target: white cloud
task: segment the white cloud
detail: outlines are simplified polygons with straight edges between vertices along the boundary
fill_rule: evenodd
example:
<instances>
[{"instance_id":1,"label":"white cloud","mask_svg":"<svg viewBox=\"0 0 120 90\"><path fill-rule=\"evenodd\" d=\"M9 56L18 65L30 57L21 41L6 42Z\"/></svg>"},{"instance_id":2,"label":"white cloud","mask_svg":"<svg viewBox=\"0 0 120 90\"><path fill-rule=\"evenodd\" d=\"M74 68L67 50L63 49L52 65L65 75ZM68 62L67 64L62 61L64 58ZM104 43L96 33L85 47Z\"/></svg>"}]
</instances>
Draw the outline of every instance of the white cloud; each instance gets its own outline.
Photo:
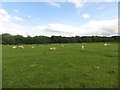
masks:
<instances>
[{"instance_id":1,"label":"white cloud","mask_svg":"<svg viewBox=\"0 0 120 90\"><path fill-rule=\"evenodd\" d=\"M83 14L82 17L86 19L89 19L90 18L89 14Z\"/></svg>"},{"instance_id":2,"label":"white cloud","mask_svg":"<svg viewBox=\"0 0 120 90\"><path fill-rule=\"evenodd\" d=\"M34 33L32 34L43 35L49 36L54 35L69 36L77 36L75 35L84 36L100 35L100 36L104 35L108 36L113 35L117 35L118 33L118 20L116 19L114 20L110 20L98 21L92 20L86 24L81 25L78 27L73 26L65 24L53 23L55 24L50 24L43 26L39 25L41 26L34 26L33 32L31 32L31 34Z\"/></svg>"},{"instance_id":3,"label":"white cloud","mask_svg":"<svg viewBox=\"0 0 120 90\"><path fill-rule=\"evenodd\" d=\"M50 0L48 2L48 3L53 6L59 8L61 7L61 3L65 2L63 3L67 2L72 3L75 7L79 9L83 7L86 2L87 1L77 0L65 0L60 3L61 2L57 2Z\"/></svg>"},{"instance_id":4,"label":"white cloud","mask_svg":"<svg viewBox=\"0 0 120 90\"><path fill-rule=\"evenodd\" d=\"M83 30L83 35L108 35L108 36L117 34L118 32L118 20L116 19L112 20L108 20L98 21L92 20L88 23L84 25L82 25L81 24L80 29Z\"/></svg>"},{"instance_id":5,"label":"white cloud","mask_svg":"<svg viewBox=\"0 0 120 90\"><path fill-rule=\"evenodd\" d=\"M11 22L12 18L4 9L0 9L0 20L3 22Z\"/></svg>"},{"instance_id":6,"label":"white cloud","mask_svg":"<svg viewBox=\"0 0 120 90\"><path fill-rule=\"evenodd\" d=\"M15 19L19 21L23 21L23 19L17 16L14 16L14 20Z\"/></svg>"},{"instance_id":7,"label":"white cloud","mask_svg":"<svg viewBox=\"0 0 120 90\"><path fill-rule=\"evenodd\" d=\"M9 33L14 35L18 34L23 35L25 36L27 31L25 30L29 30L29 27L23 25L17 24L13 21L14 17L10 16L6 10L4 9L0 9L0 22L1 20L0 25L0 34L5 33ZM14 18L22 20L20 18L16 17Z\"/></svg>"},{"instance_id":8,"label":"white cloud","mask_svg":"<svg viewBox=\"0 0 120 90\"><path fill-rule=\"evenodd\" d=\"M48 3L53 6L58 8L62 7L61 6L59 3L50 1Z\"/></svg>"},{"instance_id":9,"label":"white cloud","mask_svg":"<svg viewBox=\"0 0 120 90\"><path fill-rule=\"evenodd\" d=\"M47 1L50 5L60 8L61 7L61 3L63 3L67 2L71 3L78 9L79 9L83 8L87 1L88 2L119 2L119 0L59 0L61 1L53 0L49 0ZM97 9L101 9L103 8L99 8Z\"/></svg>"},{"instance_id":10,"label":"white cloud","mask_svg":"<svg viewBox=\"0 0 120 90\"><path fill-rule=\"evenodd\" d=\"M17 35L17 34L25 36L28 35L25 33L29 31L26 31L30 29L26 26L18 24L12 23L2 23L2 25L0 25L0 33L1 31L0 35L2 33L9 33L13 35Z\"/></svg>"},{"instance_id":11,"label":"white cloud","mask_svg":"<svg viewBox=\"0 0 120 90\"><path fill-rule=\"evenodd\" d=\"M79 9L83 7L86 2L81 0L66 0L69 2L75 5L75 7Z\"/></svg>"},{"instance_id":12,"label":"white cloud","mask_svg":"<svg viewBox=\"0 0 120 90\"><path fill-rule=\"evenodd\" d=\"M17 9L13 9L13 12L18 13L19 11Z\"/></svg>"}]
</instances>

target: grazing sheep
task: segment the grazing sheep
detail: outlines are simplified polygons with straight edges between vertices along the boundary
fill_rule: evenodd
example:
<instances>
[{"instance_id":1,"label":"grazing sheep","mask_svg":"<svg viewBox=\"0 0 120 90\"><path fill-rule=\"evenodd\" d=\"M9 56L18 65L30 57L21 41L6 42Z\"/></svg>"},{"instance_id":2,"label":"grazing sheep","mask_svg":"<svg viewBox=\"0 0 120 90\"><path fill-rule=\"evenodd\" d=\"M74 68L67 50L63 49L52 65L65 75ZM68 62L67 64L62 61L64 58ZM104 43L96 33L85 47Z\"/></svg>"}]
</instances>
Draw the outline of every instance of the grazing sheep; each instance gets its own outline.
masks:
<instances>
[{"instance_id":1,"label":"grazing sheep","mask_svg":"<svg viewBox=\"0 0 120 90\"><path fill-rule=\"evenodd\" d=\"M49 48L49 50L53 50L53 48Z\"/></svg>"},{"instance_id":2,"label":"grazing sheep","mask_svg":"<svg viewBox=\"0 0 120 90\"><path fill-rule=\"evenodd\" d=\"M33 64L29 66L33 67L36 65Z\"/></svg>"},{"instance_id":3,"label":"grazing sheep","mask_svg":"<svg viewBox=\"0 0 120 90\"><path fill-rule=\"evenodd\" d=\"M60 45L63 47L64 47L64 45Z\"/></svg>"},{"instance_id":4,"label":"grazing sheep","mask_svg":"<svg viewBox=\"0 0 120 90\"><path fill-rule=\"evenodd\" d=\"M34 48L34 46L31 47Z\"/></svg>"},{"instance_id":5,"label":"grazing sheep","mask_svg":"<svg viewBox=\"0 0 120 90\"><path fill-rule=\"evenodd\" d=\"M111 44L108 44L109 47Z\"/></svg>"},{"instance_id":6,"label":"grazing sheep","mask_svg":"<svg viewBox=\"0 0 120 90\"><path fill-rule=\"evenodd\" d=\"M110 44L105 43L104 46L110 46Z\"/></svg>"},{"instance_id":7,"label":"grazing sheep","mask_svg":"<svg viewBox=\"0 0 120 90\"><path fill-rule=\"evenodd\" d=\"M24 46L21 45L17 47L20 47L18 48L24 49Z\"/></svg>"},{"instance_id":8,"label":"grazing sheep","mask_svg":"<svg viewBox=\"0 0 120 90\"><path fill-rule=\"evenodd\" d=\"M100 69L100 67L96 66L95 67L96 69Z\"/></svg>"},{"instance_id":9,"label":"grazing sheep","mask_svg":"<svg viewBox=\"0 0 120 90\"><path fill-rule=\"evenodd\" d=\"M53 47L54 50L57 50L55 49L57 48Z\"/></svg>"},{"instance_id":10,"label":"grazing sheep","mask_svg":"<svg viewBox=\"0 0 120 90\"><path fill-rule=\"evenodd\" d=\"M11 47L14 49L15 49L18 47L16 46Z\"/></svg>"},{"instance_id":11,"label":"grazing sheep","mask_svg":"<svg viewBox=\"0 0 120 90\"><path fill-rule=\"evenodd\" d=\"M53 47L48 50L52 50L52 51L57 49L54 47Z\"/></svg>"},{"instance_id":12,"label":"grazing sheep","mask_svg":"<svg viewBox=\"0 0 120 90\"><path fill-rule=\"evenodd\" d=\"M105 43L104 46L107 46L107 43Z\"/></svg>"},{"instance_id":13,"label":"grazing sheep","mask_svg":"<svg viewBox=\"0 0 120 90\"><path fill-rule=\"evenodd\" d=\"M81 46L81 48L83 51L85 47L83 46Z\"/></svg>"}]
</instances>

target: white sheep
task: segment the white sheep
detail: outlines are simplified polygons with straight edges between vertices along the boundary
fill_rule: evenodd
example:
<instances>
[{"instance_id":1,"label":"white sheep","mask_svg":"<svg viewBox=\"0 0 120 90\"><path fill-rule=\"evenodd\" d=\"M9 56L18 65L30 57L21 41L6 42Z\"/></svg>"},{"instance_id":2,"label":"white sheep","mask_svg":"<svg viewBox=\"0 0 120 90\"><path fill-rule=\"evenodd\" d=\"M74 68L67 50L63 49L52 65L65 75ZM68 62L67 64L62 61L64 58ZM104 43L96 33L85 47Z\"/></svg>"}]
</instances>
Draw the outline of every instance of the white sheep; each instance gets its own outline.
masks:
<instances>
[{"instance_id":1,"label":"white sheep","mask_svg":"<svg viewBox=\"0 0 120 90\"><path fill-rule=\"evenodd\" d=\"M109 47L111 44L108 44Z\"/></svg>"},{"instance_id":2,"label":"white sheep","mask_svg":"<svg viewBox=\"0 0 120 90\"><path fill-rule=\"evenodd\" d=\"M15 49L18 47L16 46L11 47L14 49Z\"/></svg>"},{"instance_id":3,"label":"white sheep","mask_svg":"<svg viewBox=\"0 0 120 90\"><path fill-rule=\"evenodd\" d=\"M81 48L83 51L85 47L83 46L81 46Z\"/></svg>"},{"instance_id":4,"label":"white sheep","mask_svg":"<svg viewBox=\"0 0 120 90\"><path fill-rule=\"evenodd\" d=\"M105 43L104 46L110 46L112 44L109 44Z\"/></svg>"},{"instance_id":5,"label":"white sheep","mask_svg":"<svg viewBox=\"0 0 120 90\"><path fill-rule=\"evenodd\" d=\"M34 48L34 46L31 47Z\"/></svg>"},{"instance_id":6,"label":"white sheep","mask_svg":"<svg viewBox=\"0 0 120 90\"><path fill-rule=\"evenodd\" d=\"M24 46L21 45L17 47L20 47L18 48L24 49Z\"/></svg>"},{"instance_id":7,"label":"white sheep","mask_svg":"<svg viewBox=\"0 0 120 90\"><path fill-rule=\"evenodd\" d=\"M57 50L55 49L57 48L53 47L54 50Z\"/></svg>"},{"instance_id":8,"label":"white sheep","mask_svg":"<svg viewBox=\"0 0 120 90\"><path fill-rule=\"evenodd\" d=\"M33 64L29 66L33 67L36 65Z\"/></svg>"},{"instance_id":9,"label":"white sheep","mask_svg":"<svg viewBox=\"0 0 120 90\"><path fill-rule=\"evenodd\" d=\"M53 50L52 51L57 49L54 47L51 48L49 48L49 50Z\"/></svg>"},{"instance_id":10,"label":"white sheep","mask_svg":"<svg viewBox=\"0 0 120 90\"><path fill-rule=\"evenodd\" d=\"M63 47L64 47L64 45L60 45Z\"/></svg>"},{"instance_id":11,"label":"white sheep","mask_svg":"<svg viewBox=\"0 0 120 90\"><path fill-rule=\"evenodd\" d=\"M104 46L107 46L107 43L105 43Z\"/></svg>"},{"instance_id":12,"label":"white sheep","mask_svg":"<svg viewBox=\"0 0 120 90\"><path fill-rule=\"evenodd\" d=\"M53 48L49 48L49 50L53 50Z\"/></svg>"},{"instance_id":13,"label":"white sheep","mask_svg":"<svg viewBox=\"0 0 120 90\"><path fill-rule=\"evenodd\" d=\"M96 66L95 67L96 69L100 69L100 67Z\"/></svg>"}]
</instances>

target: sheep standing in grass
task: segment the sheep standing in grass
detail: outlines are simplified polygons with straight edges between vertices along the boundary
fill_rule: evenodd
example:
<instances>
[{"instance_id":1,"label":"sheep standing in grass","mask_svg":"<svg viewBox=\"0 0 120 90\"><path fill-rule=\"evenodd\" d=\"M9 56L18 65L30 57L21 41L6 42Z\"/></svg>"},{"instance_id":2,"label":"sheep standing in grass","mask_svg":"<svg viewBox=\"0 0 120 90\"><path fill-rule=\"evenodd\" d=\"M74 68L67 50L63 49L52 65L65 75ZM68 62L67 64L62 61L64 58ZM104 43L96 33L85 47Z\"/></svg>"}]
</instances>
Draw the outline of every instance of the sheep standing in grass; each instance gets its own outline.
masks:
<instances>
[{"instance_id":1,"label":"sheep standing in grass","mask_svg":"<svg viewBox=\"0 0 120 90\"><path fill-rule=\"evenodd\" d=\"M110 46L110 44L105 43L104 46Z\"/></svg>"},{"instance_id":2,"label":"sheep standing in grass","mask_svg":"<svg viewBox=\"0 0 120 90\"><path fill-rule=\"evenodd\" d=\"M11 47L14 49L15 49L18 47L16 46Z\"/></svg>"},{"instance_id":3,"label":"sheep standing in grass","mask_svg":"<svg viewBox=\"0 0 120 90\"><path fill-rule=\"evenodd\" d=\"M53 47L54 50L57 50L55 49L57 48Z\"/></svg>"},{"instance_id":4,"label":"sheep standing in grass","mask_svg":"<svg viewBox=\"0 0 120 90\"><path fill-rule=\"evenodd\" d=\"M107 46L107 43L105 43L104 46Z\"/></svg>"},{"instance_id":5,"label":"sheep standing in grass","mask_svg":"<svg viewBox=\"0 0 120 90\"><path fill-rule=\"evenodd\" d=\"M49 50L53 50L53 48L49 48Z\"/></svg>"},{"instance_id":6,"label":"sheep standing in grass","mask_svg":"<svg viewBox=\"0 0 120 90\"><path fill-rule=\"evenodd\" d=\"M107 44L109 46L112 44Z\"/></svg>"},{"instance_id":7,"label":"sheep standing in grass","mask_svg":"<svg viewBox=\"0 0 120 90\"><path fill-rule=\"evenodd\" d=\"M60 45L63 47L64 47L64 45Z\"/></svg>"},{"instance_id":8,"label":"sheep standing in grass","mask_svg":"<svg viewBox=\"0 0 120 90\"><path fill-rule=\"evenodd\" d=\"M56 50L56 48L54 47L53 47L48 50L54 51L52 50Z\"/></svg>"},{"instance_id":9,"label":"sheep standing in grass","mask_svg":"<svg viewBox=\"0 0 120 90\"><path fill-rule=\"evenodd\" d=\"M100 67L96 66L95 67L96 69L100 69Z\"/></svg>"},{"instance_id":10,"label":"sheep standing in grass","mask_svg":"<svg viewBox=\"0 0 120 90\"><path fill-rule=\"evenodd\" d=\"M81 50L83 51L85 47L83 46L81 46Z\"/></svg>"},{"instance_id":11,"label":"sheep standing in grass","mask_svg":"<svg viewBox=\"0 0 120 90\"><path fill-rule=\"evenodd\" d=\"M20 47L18 48L24 49L24 46L21 45L17 47Z\"/></svg>"},{"instance_id":12,"label":"sheep standing in grass","mask_svg":"<svg viewBox=\"0 0 120 90\"><path fill-rule=\"evenodd\" d=\"M34 46L30 47L33 48L34 48Z\"/></svg>"}]
</instances>

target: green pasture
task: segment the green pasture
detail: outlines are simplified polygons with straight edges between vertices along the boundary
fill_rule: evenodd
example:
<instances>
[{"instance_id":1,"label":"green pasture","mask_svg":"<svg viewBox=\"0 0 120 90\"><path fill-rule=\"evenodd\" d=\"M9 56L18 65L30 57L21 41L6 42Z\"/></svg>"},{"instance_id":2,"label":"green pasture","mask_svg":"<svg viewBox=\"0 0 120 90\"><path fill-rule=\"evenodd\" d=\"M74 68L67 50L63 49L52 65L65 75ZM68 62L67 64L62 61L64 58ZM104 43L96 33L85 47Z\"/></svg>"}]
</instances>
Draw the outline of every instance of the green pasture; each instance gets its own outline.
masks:
<instances>
[{"instance_id":1,"label":"green pasture","mask_svg":"<svg viewBox=\"0 0 120 90\"><path fill-rule=\"evenodd\" d=\"M18 48L13 50L11 45L3 45L2 48L2 69L3 73L2 78L2 84L3 88L114 88L118 87L118 44L116 43L111 43L111 46L104 46L103 43L81 43L77 44L52 44L26 45L22 45L26 48L22 49ZM52 51L48 49L55 46L56 50ZM81 47L84 44L85 48L82 52ZM31 48L31 46L33 46L36 48ZM60 45L64 45L64 47L62 46Z\"/></svg>"}]
</instances>

